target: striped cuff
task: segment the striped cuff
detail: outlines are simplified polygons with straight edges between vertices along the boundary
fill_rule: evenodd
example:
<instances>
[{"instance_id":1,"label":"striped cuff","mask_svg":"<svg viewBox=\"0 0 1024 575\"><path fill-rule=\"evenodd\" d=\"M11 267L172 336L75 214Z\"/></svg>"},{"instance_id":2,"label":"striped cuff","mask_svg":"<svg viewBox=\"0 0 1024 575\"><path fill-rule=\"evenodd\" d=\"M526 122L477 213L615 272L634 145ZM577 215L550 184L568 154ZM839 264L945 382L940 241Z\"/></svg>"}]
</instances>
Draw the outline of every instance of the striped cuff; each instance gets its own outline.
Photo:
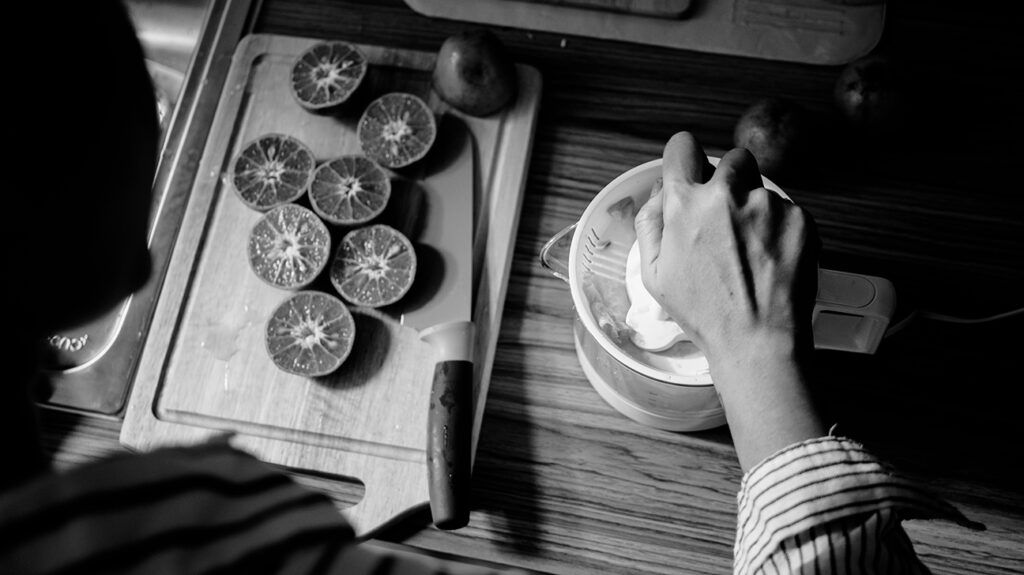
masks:
<instances>
[{"instance_id":1,"label":"striped cuff","mask_svg":"<svg viewBox=\"0 0 1024 575\"><path fill-rule=\"evenodd\" d=\"M299 572L297 565L310 565L333 556L354 534L327 495L304 489L285 475L248 454L219 443L186 448L166 448L142 455L121 455L61 473L47 475L8 492L0 493L0 573L202 573Z\"/></svg>"},{"instance_id":2,"label":"striped cuff","mask_svg":"<svg viewBox=\"0 0 1024 575\"><path fill-rule=\"evenodd\" d=\"M970 521L951 505L929 493L915 483L894 474L858 443L842 437L822 437L794 444L765 459L744 476L738 498L738 527L734 557L736 574L754 572L787 539L853 516L889 509L898 510L899 519L922 518L944 518L972 528L984 528L979 524Z\"/></svg>"}]
</instances>

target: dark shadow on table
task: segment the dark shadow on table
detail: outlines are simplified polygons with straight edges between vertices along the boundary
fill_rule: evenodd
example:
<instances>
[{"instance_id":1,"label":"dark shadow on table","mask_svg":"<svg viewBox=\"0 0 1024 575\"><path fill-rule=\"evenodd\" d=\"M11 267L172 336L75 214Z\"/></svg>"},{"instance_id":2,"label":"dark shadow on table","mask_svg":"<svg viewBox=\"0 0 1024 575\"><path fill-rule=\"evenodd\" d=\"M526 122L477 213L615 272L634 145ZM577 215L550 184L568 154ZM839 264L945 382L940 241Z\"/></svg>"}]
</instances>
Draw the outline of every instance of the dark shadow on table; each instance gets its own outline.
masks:
<instances>
[{"instance_id":1,"label":"dark shadow on table","mask_svg":"<svg viewBox=\"0 0 1024 575\"><path fill-rule=\"evenodd\" d=\"M1022 393L1021 332L1024 327L1024 315L999 322L980 325L954 325L919 319L885 341L876 356L868 356L830 352L818 352L818 374L822 403L831 421L839 423L838 433L860 440L898 469L921 480L955 499L969 500L979 488L992 488L1022 494L1024 487L1019 481L1024 465L1021 418ZM1024 517L1024 505L1016 505L1018 514Z\"/></svg>"},{"instance_id":2,"label":"dark shadow on table","mask_svg":"<svg viewBox=\"0 0 1024 575\"><path fill-rule=\"evenodd\" d=\"M523 386L526 376L522 353L515 351L519 341L530 341L530 335L522 332L526 306L526 294L516 288L516 282L512 281L508 287L501 325L493 327L500 330L488 391L486 407L481 426L473 473L474 492L473 508L488 514L496 524L494 531L505 536L497 540L521 555L532 556L540 552L539 542L544 530L535 466L535 424L530 418L527 397ZM530 195L537 188L528 181L525 190L524 206L516 241L516 245L530 244L528 239L540 236L538 218L527 216L525 204L535 201L543 202L545 198ZM535 254L524 254L519 248L513 253L512 276L523 266L537 266L535 272L542 273Z\"/></svg>"},{"instance_id":3,"label":"dark shadow on table","mask_svg":"<svg viewBox=\"0 0 1024 575\"><path fill-rule=\"evenodd\" d=\"M528 401L522 385L524 371L512 361L496 359L489 392L488 405L482 424L473 476L474 486L473 508L487 513L497 524L495 532L506 534L499 542L524 555L535 555L539 550L538 541L544 532L535 467L534 441L535 429L526 411L515 406L526 406ZM522 311L521 307L505 306L506 321L514 325ZM499 341L499 348L515 345L507 341Z\"/></svg>"}]
</instances>

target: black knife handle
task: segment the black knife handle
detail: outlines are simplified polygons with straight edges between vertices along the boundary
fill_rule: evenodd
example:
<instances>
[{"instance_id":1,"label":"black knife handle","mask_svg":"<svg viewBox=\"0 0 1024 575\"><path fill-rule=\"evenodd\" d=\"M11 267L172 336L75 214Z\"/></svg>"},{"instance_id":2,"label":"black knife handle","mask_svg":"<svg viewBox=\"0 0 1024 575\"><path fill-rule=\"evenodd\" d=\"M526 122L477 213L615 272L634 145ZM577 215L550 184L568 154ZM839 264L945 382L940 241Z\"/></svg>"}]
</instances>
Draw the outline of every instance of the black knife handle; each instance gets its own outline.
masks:
<instances>
[{"instance_id":1,"label":"black knife handle","mask_svg":"<svg viewBox=\"0 0 1024 575\"><path fill-rule=\"evenodd\" d=\"M427 457L430 505L434 525L440 529L458 529L468 524L471 490L471 467L473 362L464 360L439 361L435 367L432 385L428 419Z\"/></svg>"}]
</instances>

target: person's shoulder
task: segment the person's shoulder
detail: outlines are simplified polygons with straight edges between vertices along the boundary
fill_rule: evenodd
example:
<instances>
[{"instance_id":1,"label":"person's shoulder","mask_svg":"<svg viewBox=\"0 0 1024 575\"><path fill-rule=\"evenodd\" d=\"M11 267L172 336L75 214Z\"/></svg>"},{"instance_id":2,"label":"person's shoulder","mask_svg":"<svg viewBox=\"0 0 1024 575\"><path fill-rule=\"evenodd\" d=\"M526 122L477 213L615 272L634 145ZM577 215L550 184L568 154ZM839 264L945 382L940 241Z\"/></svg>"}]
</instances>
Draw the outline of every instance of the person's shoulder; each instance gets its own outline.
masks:
<instances>
[{"instance_id":1,"label":"person's shoulder","mask_svg":"<svg viewBox=\"0 0 1024 575\"><path fill-rule=\"evenodd\" d=\"M284 473L221 441L190 447L173 447L142 454L120 454L60 473L47 474L0 495L0 572L54 572L72 570L84 572L199 572L231 565L229 572L264 561L283 566L305 564L353 540L354 534L328 496L302 487Z\"/></svg>"}]
</instances>

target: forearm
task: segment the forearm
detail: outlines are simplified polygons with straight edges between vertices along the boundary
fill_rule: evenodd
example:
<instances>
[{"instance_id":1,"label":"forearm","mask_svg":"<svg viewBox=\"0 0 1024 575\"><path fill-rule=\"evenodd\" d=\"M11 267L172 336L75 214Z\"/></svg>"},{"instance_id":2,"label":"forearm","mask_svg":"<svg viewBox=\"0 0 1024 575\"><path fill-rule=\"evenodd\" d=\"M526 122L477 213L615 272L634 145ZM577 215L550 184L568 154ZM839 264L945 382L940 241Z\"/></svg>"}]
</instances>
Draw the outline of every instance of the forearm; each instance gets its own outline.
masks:
<instances>
[{"instance_id":1,"label":"forearm","mask_svg":"<svg viewBox=\"0 0 1024 575\"><path fill-rule=\"evenodd\" d=\"M715 355L711 362L712 377L722 401L741 466L745 472L773 453L793 443L824 435L826 430L810 396L806 373L796 345L786 338L777 337L749 343L743 349Z\"/></svg>"}]
</instances>

